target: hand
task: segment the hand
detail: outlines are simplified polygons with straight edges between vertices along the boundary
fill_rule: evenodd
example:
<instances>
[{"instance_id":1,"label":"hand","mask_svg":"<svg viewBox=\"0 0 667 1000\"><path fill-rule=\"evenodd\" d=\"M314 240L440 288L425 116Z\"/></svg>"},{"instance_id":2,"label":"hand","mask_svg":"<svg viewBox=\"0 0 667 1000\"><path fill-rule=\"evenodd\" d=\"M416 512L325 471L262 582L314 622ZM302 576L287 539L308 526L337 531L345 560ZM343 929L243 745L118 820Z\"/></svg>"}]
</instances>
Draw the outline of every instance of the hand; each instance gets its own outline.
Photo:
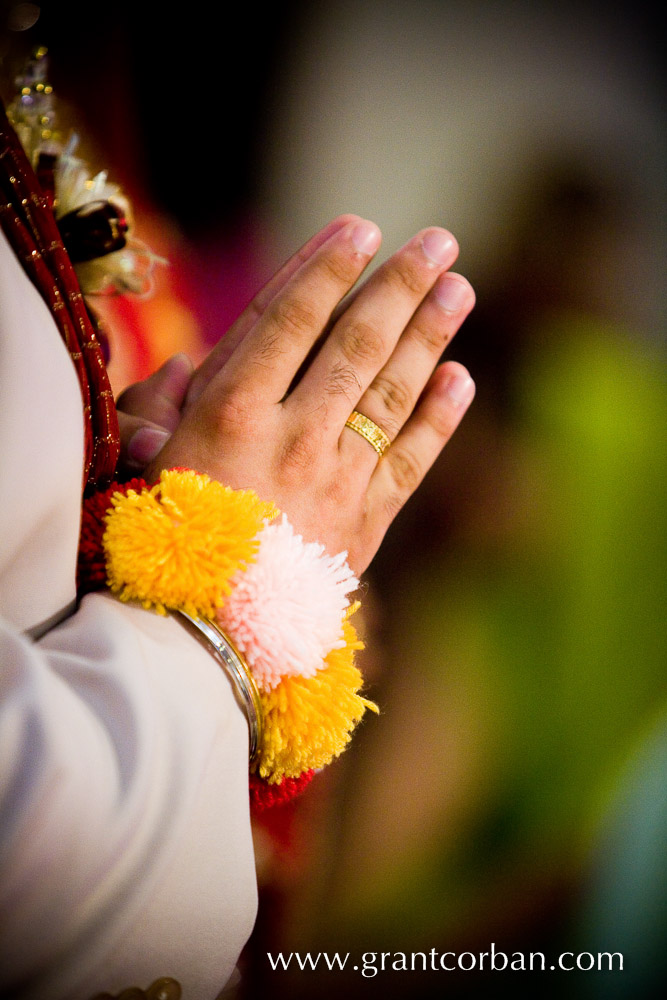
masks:
<instances>
[{"instance_id":1,"label":"hand","mask_svg":"<svg viewBox=\"0 0 667 1000\"><path fill-rule=\"evenodd\" d=\"M465 278L447 272L459 252L453 236L436 227L421 231L377 270L358 291L341 305L381 243L378 227L355 216L344 216L329 225L286 265L253 302L193 377L179 426L146 471L147 479L155 479L163 468L185 465L235 488L253 488L264 500L273 500L307 541L320 540L331 554L347 549L350 564L357 575L367 567L394 516L413 492L457 426L475 392L467 370L455 362L438 363L444 349L474 305L474 293ZM393 443L381 459L367 441L344 425L353 408L363 413L384 429Z\"/></svg>"},{"instance_id":2,"label":"hand","mask_svg":"<svg viewBox=\"0 0 667 1000\"><path fill-rule=\"evenodd\" d=\"M192 363L184 353L171 356L158 370L145 380L129 386L118 398L117 405L121 442L121 453L118 472L125 478L142 473L147 464L156 456L180 422L181 410L193 371Z\"/></svg>"},{"instance_id":3,"label":"hand","mask_svg":"<svg viewBox=\"0 0 667 1000\"><path fill-rule=\"evenodd\" d=\"M253 310L261 315L264 305L326 238L352 216L341 216L318 233L281 269L256 297L251 305L209 354L195 374L188 356L182 353L171 356L151 377L126 388L116 401L120 429L121 451L119 462L119 474L125 478L142 473L159 452L180 422L182 408L187 400L190 405L198 397L211 379L222 367L251 325Z\"/></svg>"}]
</instances>

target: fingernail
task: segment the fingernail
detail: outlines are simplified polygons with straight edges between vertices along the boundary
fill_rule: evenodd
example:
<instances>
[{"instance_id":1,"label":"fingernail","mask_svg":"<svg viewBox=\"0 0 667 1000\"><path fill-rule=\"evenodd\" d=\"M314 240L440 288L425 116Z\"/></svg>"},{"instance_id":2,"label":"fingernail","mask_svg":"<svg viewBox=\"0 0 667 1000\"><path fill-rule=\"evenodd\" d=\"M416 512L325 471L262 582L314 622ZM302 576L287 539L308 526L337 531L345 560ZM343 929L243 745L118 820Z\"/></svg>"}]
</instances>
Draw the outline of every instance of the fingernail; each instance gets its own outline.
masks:
<instances>
[{"instance_id":1,"label":"fingernail","mask_svg":"<svg viewBox=\"0 0 667 1000\"><path fill-rule=\"evenodd\" d=\"M456 245L454 238L447 232L435 229L427 232L422 239L422 248L425 255L433 264L440 265L447 262L451 257L452 251Z\"/></svg>"},{"instance_id":2,"label":"fingernail","mask_svg":"<svg viewBox=\"0 0 667 1000\"><path fill-rule=\"evenodd\" d=\"M368 222L363 222L356 225L352 232L351 236L352 242L357 252L369 255L374 253L378 249L381 239L381 235L378 228L375 224Z\"/></svg>"},{"instance_id":3,"label":"fingernail","mask_svg":"<svg viewBox=\"0 0 667 1000\"><path fill-rule=\"evenodd\" d=\"M446 275L441 278L436 285L434 292L434 296L439 305L448 311L453 312L460 310L465 304L469 294L469 289L468 285L451 276Z\"/></svg>"},{"instance_id":4,"label":"fingernail","mask_svg":"<svg viewBox=\"0 0 667 1000\"><path fill-rule=\"evenodd\" d=\"M475 386L473 380L467 374L455 374L451 375L445 386L445 391L452 402L458 407L468 405L471 401L475 392Z\"/></svg>"},{"instance_id":5,"label":"fingernail","mask_svg":"<svg viewBox=\"0 0 667 1000\"><path fill-rule=\"evenodd\" d=\"M155 457L164 445L171 435L167 431L150 427L141 427L131 438L128 445L128 457L133 463L143 467Z\"/></svg>"}]
</instances>

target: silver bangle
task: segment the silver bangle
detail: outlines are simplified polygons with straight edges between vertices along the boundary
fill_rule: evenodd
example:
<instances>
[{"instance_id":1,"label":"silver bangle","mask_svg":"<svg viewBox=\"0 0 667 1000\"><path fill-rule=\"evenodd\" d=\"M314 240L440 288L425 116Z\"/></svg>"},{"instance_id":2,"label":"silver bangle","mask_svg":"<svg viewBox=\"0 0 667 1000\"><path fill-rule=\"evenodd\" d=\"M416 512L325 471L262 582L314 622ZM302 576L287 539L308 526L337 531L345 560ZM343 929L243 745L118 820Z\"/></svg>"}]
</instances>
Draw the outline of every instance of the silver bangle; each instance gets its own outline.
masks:
<instances>
[{"instance_id":1,"label":"silver bangle","mask_svg":"<svg viewBox=\"0 0 667 1000\"><path fill-rule=\"evenodd\" d=\"M195 618L180 610L176 612L183 618L207 640L207 647L219 661L232 682L237 698L247 717L249 730L249 751L250 763L257 757L262 740L263 721L260 697L255 681L245 660L229 638L213 620L206 618Z\"/></svg>"}]
</instances>

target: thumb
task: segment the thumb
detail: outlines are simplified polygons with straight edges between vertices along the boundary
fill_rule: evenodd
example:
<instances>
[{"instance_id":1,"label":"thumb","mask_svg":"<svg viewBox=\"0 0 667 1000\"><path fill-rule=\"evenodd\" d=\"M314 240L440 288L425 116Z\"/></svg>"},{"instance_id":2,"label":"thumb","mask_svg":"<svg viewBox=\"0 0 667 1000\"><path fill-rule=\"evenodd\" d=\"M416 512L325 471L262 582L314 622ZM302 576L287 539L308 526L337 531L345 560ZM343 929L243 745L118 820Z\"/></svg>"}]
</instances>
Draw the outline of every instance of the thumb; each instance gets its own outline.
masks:
<instances>
[{"instance_id":1,"label":"thumb","mask_svg":"<svg viewBox=\"0 0 667 1000\"><path fill-rule=\"evenodd\" d=\"M145 468L156 456L171 436L170 431L146 419L119 411L118 415L121 441L120 468L135 474Z\"/></svg>"},{"instance_id":2,"label":"thumb","mask_svg":"<svg viewBox=\"0 0 667 1000\"><path fill-rule=\"evenodd\" d=\"M184 353L178 353L169 358L160 368L147 379L129 386L117 399L117 409L127 415L143 418L144 422L148 422L172 431L179 425L181 407L194 369L190 360Z\"/></svg>"}]
</instances>

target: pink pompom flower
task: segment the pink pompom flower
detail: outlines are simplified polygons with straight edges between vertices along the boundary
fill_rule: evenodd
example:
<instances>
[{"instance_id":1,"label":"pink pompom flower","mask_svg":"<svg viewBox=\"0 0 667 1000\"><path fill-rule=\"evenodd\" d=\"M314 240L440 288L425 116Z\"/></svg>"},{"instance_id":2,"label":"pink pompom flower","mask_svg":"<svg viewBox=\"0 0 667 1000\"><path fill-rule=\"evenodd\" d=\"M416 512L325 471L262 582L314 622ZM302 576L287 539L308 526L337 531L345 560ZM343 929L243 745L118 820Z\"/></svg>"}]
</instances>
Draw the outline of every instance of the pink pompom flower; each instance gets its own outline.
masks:
<instances>
[{"instance_id":1,"label":"pink pompom flower","mask_svg":"<svg viewBox=\"0 0 667 1000\"><path fill-rule=\"evenodd\" d=\"M284 676L297 675L312 677L323 664L324 657L333 649L344 646L342 623L349 603L348 595L360 585L346 561L346 552L330 557L320 543L305 543L283 514L280 520L266 524L260 535L260 544L256 561L231 579L232 591L216 614L217 622L244 655L260 689L269 690L275 687Z\"/></svg>"}]
</instances>

